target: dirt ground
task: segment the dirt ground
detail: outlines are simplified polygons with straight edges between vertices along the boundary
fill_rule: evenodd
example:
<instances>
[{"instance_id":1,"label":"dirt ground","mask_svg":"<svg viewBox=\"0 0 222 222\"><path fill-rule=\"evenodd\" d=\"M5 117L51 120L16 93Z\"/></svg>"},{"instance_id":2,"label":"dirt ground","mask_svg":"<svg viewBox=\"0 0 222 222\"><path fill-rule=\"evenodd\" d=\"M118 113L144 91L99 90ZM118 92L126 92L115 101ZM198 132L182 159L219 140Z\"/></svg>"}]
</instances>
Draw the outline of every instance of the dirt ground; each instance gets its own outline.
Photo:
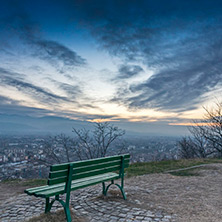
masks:
<instances>
[{"instance_id":1,"label":"dirt ground","mask_svg":"<svg viewBox=\"0 0 222 222\"><path fill-rule=\"evenodd\" d=\"M26 186L22 185L19 183L18 182L14 183L15 182L11 183L5 182L7 183L0 183L0 203L1 203L5 200L9 199L10 197L14 197L16 195L24 193L24 191L25 189L30 187L31 186Z\"/></svg>"},{"instance_id":2,"label":"dirt ground","mask_svg":"<svg viewBox=\"0 0 222 222\"><path fill-rule=\"evenodd\" d=\"M56 221L61 222L65 222L67 221L66 218L64 211L65 210L59 210L55 213L45 214L43 214L37 217L34 217L27 222L54 222ZM82 218L76 217L76 216L71 210L71 213L72 221L79 222L87 222Z\"/></svg>"},{"instance_id":3,"label":"dirt ground","mask_svg":"<svg viewBox=\"0 0 222 222\"><path fill-rule=\"evenodd\" d=\"M151 174L129 178L125 180L125 188L128 200L124 203L149 210L159 210L168 213L176 214L177 222L222 222L222 164L210 164L194 171L198 171L199 176L174 176L170 174ZM0 204L5 198L8 199L9 197L23 192L26 187L23 186L0 183Z\"/></svg>"},{"instance_id":4,"label":"dirt ground","mask_svg":"<svg viewBox=\"0 0 222 222\"><path fill-rule=\"evenodd\" d=\"M168 174L153 174L134 177L127 180L128 187L127 192L129 203L136 204L142 208L149 209L159 209L169 213L176 214L178 222L222 222L222 164L210 164L210 165L194 170L198 172L199 176L175 176Z\"/></svg>"}]
</instances>

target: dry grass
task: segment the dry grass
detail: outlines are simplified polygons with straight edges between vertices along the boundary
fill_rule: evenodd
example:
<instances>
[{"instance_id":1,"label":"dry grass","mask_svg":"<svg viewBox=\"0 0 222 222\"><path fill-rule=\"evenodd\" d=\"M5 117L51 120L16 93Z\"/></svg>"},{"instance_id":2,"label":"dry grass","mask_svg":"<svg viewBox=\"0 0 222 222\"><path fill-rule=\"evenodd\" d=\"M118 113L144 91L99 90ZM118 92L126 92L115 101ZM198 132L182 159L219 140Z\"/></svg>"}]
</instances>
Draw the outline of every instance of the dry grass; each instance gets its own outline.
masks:
<instances>
[{"instance_id":1,"label":"dry grass","mask_svg":"<svg viewBox=\"0 0 222 222\"><path fill-rule=\"evenodd\" d=\"M31 218L31 219L27 221L30 222L66 222L66 218L65 215L64 210L58 210L57 212L45 214L41 214L40 216ZM76 216L73 212L72 210L71 213L72 221L79 222L85 222L84 218L80 218Z\"/></svg>"},{"instance_id":2,"label":"dry grass","mask_svg":"<svg viewBox=\"0 0 222 222\"><path fill-rule=\"evenodd\" d=\"M150 162L146 162L134 163L129 166L130 167L126 169L126 173L128 177L142 175L146 174L161 173L171 170L173 170L185 168L199 165L206 164L218 163L222 163L222 159L182 159L180 160L169 160Z\"/></svg>"}]
</instances>

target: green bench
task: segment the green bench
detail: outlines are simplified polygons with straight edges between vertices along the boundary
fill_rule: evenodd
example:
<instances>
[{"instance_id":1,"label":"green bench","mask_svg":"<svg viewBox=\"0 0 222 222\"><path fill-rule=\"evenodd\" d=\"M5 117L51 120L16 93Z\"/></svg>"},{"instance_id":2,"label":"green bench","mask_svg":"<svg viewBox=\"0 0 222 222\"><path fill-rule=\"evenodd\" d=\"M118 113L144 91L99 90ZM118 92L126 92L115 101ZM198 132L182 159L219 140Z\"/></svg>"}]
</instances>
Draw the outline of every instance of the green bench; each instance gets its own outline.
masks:
<instances>
[{"instance_id":1,"label":"green bench","mask_svg":"<svg viewBox=\"0 0 222 222\"><path fill-rule=\"evenodd\" d=\"M50 212L52 206L55 201L59 201L64 208L66 216L67 222L71 222L70 208L69 210L70 194L71 191L100 183L102 183L102 192L105 197L109 188L112 184L116 185L120 190L124 199L127 199L124 190L124 168L128 167L129 163L130 155L128 154L121 155L101 158L83 161L67 163L54 165L50 166L50 171L48 181L48 185L27 189L23 191L29 195L33 195L37 197L41 197L46 199L45 212L46 213ZM58 196L66 193L66 201L64 201ZM121 179L121 185L114 183L115 179ZM106 181L112 181L107 187L105 184ZM50 197L55 196L55 198L50 201Z\"/></svg>"}]
</instances>

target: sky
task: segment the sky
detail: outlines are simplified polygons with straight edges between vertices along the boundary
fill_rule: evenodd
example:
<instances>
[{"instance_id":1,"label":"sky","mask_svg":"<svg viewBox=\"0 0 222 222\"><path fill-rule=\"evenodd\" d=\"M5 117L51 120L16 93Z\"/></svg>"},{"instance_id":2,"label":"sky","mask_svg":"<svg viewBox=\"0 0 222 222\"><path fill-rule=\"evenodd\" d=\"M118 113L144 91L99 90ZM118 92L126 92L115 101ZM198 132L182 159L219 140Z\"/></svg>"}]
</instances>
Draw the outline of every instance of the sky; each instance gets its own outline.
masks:
<instances>
[{"instance_id":1,"label":"sky","mask_svg":"<svg viewBox=\"0 0 222 222\"><path fill-rule=\"evenodd\" d=\"M111 0L62 0L1 0L0 7L0 115L14 115L31 117L35 118L52 116L90 122L101 121L110 121L133 130L134 128L146 133L147 128L151 131L161 131L174 128L174 134L180 126L189 124L192 120L201 118L203 114L203 106L212 107L216 99L221 101L222 68L222 1L205 0L167 0Z\"/></svg>"}]
</instances>

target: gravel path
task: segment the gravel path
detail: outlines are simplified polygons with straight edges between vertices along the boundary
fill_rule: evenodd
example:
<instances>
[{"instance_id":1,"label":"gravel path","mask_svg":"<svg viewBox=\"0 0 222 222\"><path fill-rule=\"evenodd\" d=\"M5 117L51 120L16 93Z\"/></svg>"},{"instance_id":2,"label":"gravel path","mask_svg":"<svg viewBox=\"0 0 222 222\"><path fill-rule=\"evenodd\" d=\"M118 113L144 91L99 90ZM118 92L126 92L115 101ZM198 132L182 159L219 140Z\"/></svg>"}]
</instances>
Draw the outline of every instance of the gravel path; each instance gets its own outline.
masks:
<instances>
[{"instance_id":1,"label":"gravel path","mask_svg":"<svg viewBox=\"0 0 222 222\"><path fill-rule=\"evenodd\" d=\"M170 222L174 221L183 222L195 222L199 221L204 222L222 222L222 164L211 164L198 169L200 176L184 177L173 176L169 174L156 174L139 176L127 179L125 188L128 200L124 202L118 190L114 189L109 192L109 196L105 199L101 194L101 184L72 192L71 199L71 204L74 214L78 217L84 218L85 221L134 221L161 221ZM0 197L0 222L18 221L17 222L28 220L32 217L40 215L44 210L44 203L43 199L29 196L25 194L17 194L5 201ZM54 212L61 208L59 203L52 208Z\"/></svg>"}]
</instances>

